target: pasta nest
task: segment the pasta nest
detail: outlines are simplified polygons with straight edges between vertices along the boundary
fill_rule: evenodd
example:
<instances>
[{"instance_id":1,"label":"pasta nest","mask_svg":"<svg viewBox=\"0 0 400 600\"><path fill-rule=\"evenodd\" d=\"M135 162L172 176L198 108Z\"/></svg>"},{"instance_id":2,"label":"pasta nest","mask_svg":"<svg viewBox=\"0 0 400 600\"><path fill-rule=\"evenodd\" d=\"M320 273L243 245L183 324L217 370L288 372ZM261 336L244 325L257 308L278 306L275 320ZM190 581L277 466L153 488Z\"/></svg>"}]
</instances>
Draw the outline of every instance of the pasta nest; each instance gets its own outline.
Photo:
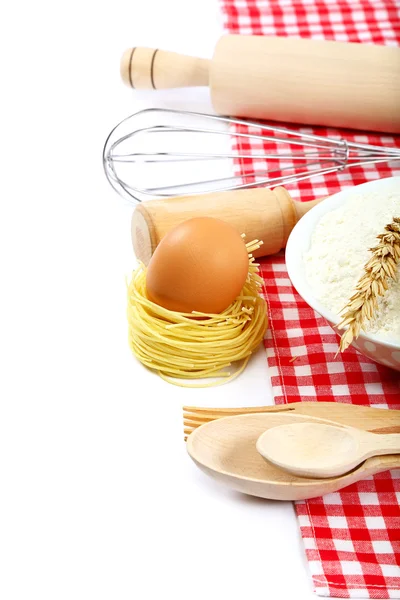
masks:
<instances>
[{"instance_id":1,"label":"pasta nest","mask_svg":"<svg viewBox=\"0 0 400 600\"><path fill-rule=\"evenodd\" d=\"M259 265L254 262L252 252L260 247L262 242L256 240L246 244L249 255L249 269L247 279L238 297L226 310L218 314L209 314L197 312L183 313L168 310L150 301L146 293L146 268L141 262L133 273L128 289L128 306L127 310L129 343L132 351L139 361L156 372L166 381L184 387L208 387L225 383L234 379L244 370L252 354L263 340L268 324L266 301L260 294L263 281L259 275ZM184 380L201 380L213 379L207 383L197 382L188 383Z\"/></svg>"}]
</instances>

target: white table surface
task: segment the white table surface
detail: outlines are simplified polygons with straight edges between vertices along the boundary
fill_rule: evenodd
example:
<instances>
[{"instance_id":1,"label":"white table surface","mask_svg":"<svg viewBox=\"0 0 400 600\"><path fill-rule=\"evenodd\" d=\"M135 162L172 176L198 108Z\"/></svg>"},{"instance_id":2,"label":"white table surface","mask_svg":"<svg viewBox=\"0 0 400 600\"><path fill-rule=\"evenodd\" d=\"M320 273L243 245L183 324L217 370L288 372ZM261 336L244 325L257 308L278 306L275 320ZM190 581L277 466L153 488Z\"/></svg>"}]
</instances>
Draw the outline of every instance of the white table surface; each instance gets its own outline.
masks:
<instances>
[{"instance_id":1,"label":"white table surface","mask_svg":"<svg viewBox=\"0 0 400 600\"><path fill-rule=\"evenodd\" d=\"M310 600L314 597L292 504L247 497L219 486L198 470L188 457L182 435L181 405L272 404L266 359L262 348L239 380L212 390L187 390L171 386L143 368L131 355L127 342L125 278L135 264L130 238L131 208L109 187L102 170L102 145L111 127L127 115L149 105L211 111L207 89L133 93L119 81L119 58L127 46L154 46L209 58L222 29L217 0L71 1L64 3L42 1L11 3L3 9L2 28L1 194L0 240L1 272L0 481L0 596L3 600L114 599L263 599Z\"/></svg>"}]
</instances>

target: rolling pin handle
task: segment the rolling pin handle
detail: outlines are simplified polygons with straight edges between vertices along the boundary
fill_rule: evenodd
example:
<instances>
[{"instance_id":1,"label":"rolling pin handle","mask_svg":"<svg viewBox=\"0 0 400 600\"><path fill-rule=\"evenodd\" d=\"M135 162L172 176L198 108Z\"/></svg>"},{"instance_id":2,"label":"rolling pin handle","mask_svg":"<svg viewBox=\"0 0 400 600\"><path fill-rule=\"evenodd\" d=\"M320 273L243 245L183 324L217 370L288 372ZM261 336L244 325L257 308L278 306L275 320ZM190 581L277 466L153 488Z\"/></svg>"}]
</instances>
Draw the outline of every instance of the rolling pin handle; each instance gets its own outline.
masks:
<instances>
[{"instance_id":1,"label":"rolling pin handle","mask_svg":"<svg viewBox=\"0 0 400 600\"><path fill-rule=\"evenodd\" d=\"M121 78L125 84L134 89L160 89L201 86L209 86L209 69L210 61L208 60L160 50L142 47L134 47L126 50L122 56L120 67Z\"/></svg>"},{"instance_id":2,"label":"rolling pin handle","mask_svg":"<svg viewBox=\"0 0 400 600\"><path fill-rule=\"evenodd\" d=\"M245 233L247 242L257 239L263 241L263 245L253 253L255 258L277 253L285 247L289 234L301 216L319 201L302 203L294 202L287 190L280 186L272 190L265 188L217 192L200 195L149 200L138 205L133 212L131 224L133 249L137 258L147 266L160 240L174 227L188 219L205 215L220 219L230 224L240 233Z\"/></svg>"}]
</instances>

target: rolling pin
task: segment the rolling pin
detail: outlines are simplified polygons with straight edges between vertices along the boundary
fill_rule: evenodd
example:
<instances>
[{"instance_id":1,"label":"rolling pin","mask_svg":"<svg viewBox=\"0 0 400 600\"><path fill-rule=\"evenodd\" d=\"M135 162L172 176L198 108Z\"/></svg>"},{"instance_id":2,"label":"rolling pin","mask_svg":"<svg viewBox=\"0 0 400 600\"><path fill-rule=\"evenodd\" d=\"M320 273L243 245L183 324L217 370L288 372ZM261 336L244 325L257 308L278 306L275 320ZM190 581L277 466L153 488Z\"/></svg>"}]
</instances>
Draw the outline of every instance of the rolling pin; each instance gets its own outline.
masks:
<instances>
[{"instance_id":1,"label":"rolling pin","mask_svg":"<svg viewBox=\"0 0 400 600\"><path fill-rule=\"evenodd\" d=\"M124 82L132 88L155 89L194 86L209 86L213 106L217 114L313 125L319 125L395 133L400 133L400 48L387 46L285 37L226 35L219 39L212 59L208 60L165 51L141 47L126 49L121 60L121 75Z\"/></svg>"},{"instance_id":2,"label":"rolling pin","mask_svg":"<svg viewBox=\"0 0 400 600\"><path fill-rule=\"evenodd\" d=\"M148 265L151 257L160 241L172 228L188 219L201 216L207 216L221 219L235 227L240 234L245 234L247 243L256 239L263 241L263 245L255 252L253 256L264 256L276 253L286 246L287 239L294 226L301 217L321 200L317 200L302 203L293 200L287 190L282 187L277 187L272 190L265 188L218 192L199 195L150 200L137 206L132 214L131 227L133 248L137 259Z\"/></svg>"}]
</instances>

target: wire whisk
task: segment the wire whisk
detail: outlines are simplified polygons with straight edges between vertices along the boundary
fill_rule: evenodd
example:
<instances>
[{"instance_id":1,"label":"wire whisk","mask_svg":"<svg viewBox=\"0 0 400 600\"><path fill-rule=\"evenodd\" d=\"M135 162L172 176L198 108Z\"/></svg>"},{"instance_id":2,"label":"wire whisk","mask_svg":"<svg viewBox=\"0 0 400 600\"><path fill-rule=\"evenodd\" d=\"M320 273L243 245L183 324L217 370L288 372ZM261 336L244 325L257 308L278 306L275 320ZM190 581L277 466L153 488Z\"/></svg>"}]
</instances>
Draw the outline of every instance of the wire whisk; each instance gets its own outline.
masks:
<instances>
[{"instance_id":1,"label":"wire whisk","mask_svg":"<svg viewBox=\"0 0 400 600\"><path fill-rule=\"evenodd\" d=\"M117 192L134 203L149 199L265 186L272 187L283 185L352 168L400 160L400 148L351 142L341 138L336 139L246 120L179 110L152 108L140 111L124 119L111 131L104 146L103 157L104 170L108 180ZM234 168L235 161L240 161L241 173L236 175Z\"/></svg>"}]
</instances>

